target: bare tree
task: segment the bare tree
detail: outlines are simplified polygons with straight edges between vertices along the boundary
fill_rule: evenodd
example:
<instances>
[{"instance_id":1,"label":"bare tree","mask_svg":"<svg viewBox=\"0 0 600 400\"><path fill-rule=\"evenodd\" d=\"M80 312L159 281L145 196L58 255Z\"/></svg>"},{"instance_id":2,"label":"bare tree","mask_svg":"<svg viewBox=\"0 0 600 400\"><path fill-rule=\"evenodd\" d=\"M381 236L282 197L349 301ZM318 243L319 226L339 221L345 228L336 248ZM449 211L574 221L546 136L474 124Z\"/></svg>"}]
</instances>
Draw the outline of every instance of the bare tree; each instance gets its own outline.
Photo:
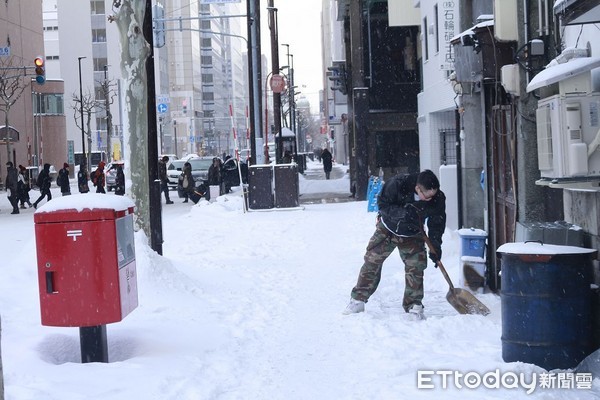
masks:
<instances>
[{"instance_id":1,"label":"bare tree","mask_svg":"<svg viewBox=\"0 0 600 400\"><path fill-rule=\"evenodd\" d=\"M79 129L83 129L81 125L85 123L86 128L84 132L87 137L87 148L88 152L86 156L87 164L87 168L91 173L91 150L92 138L91 119L93 114L95 114L99 106L93 95L88 91L83 96L81 100L78 94L74 93L72 95L72 101L73 103L72 108L74 111L74 120L76 125ZM82 107L85 121L79 121Z\"/></svg>"},{"instance_id":2,"label":"bare tree","mask_svg":"<svg viewBox=\"0 0 600 400\"><path fill-rule=\"evenodd\" d=\"M7 161L11 160L11 149L9 137L9 115L11 107L16 103L29 83L23 78L27 75L26 66L17 66L17 59L14 57L4 58L0 57L0 111L4 112L5 120L6 145L7 151Z\"/></svg>"},{"instance_id":3,"label":"bare tree","mask_svg":"<svg viewBox=\"0 0 600 400\"><path fill-rule=\"evenodd\" d=\"M146 1L134 0L113 0L113 7L114 15L109 16L109 22L116 22L120 34L121 54L121 69L125 82L125 100L128 118L126 131L129 135L129 144L130 166L129 170L133 184L131 192L136 204L137 211L136 226L144 231L147 237L151 238L150 223L150 208L149 171L148 162L158 162L158 160L148 160L148 116L147 105L148 91L145 64L151 50L144 36L142 27L144 18Z\"/></svg>"}]
</instances>

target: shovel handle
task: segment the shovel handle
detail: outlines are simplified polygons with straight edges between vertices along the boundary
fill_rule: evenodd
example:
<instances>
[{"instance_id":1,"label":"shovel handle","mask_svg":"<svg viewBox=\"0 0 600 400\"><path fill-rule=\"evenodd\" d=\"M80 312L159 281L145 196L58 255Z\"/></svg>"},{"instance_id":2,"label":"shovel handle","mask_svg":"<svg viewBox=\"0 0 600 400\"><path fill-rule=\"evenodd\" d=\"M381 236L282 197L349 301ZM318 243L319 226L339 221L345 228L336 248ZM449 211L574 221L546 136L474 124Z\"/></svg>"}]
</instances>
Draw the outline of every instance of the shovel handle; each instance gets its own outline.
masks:
<instances>
[{"instance_id":1,"label":"shovel handle","mask_svg":"<svg viewBox=\"0 0 600 400\"><path fill-rule=\"evenodd\" d=\"M450 291L454 292L454 287L452 282L445 268L440 260L439 259L436 263L443 275L449 285Z\"/></svg>"},{"instance_id":2,"label":"shovel handle","mask_svg":"<svg viewBox=\"0 0 600 400\"><path fill-rule=\"evenodd\" d=\"M446 270L441 261L441 260L437 259L436 264L439 268L443 275L445 279L449 285L451 291L454 291L454 286ZM432 244L428 236L423 229L421 223L421 232L430 252L437 256L437 254L435 250L435 248Z\"/></svg>"}]
</instances>

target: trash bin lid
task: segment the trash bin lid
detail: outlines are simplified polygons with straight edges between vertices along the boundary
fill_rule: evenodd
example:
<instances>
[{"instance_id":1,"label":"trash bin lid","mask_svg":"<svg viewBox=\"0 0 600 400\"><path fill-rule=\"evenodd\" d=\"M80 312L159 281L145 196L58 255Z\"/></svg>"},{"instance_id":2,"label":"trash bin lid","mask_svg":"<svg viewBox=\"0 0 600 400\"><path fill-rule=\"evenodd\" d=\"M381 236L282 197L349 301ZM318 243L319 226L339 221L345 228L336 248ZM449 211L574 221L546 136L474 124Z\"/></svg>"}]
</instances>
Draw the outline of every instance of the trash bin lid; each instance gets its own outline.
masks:
<instances>
[{"instance_id":1,"label":"trash bin lid","mask_svg":"<svg viewBox=\"0 0 600 400\"><path fill-rule=\"evenodd\" d=\"M544 244L537 242L516 242L512 243L506 243L502 245L497 249L497 253L521 255L561 255L590 254L597 253L597 249L591 249L573 246L569 246L548 244Z\"/></svg>"},{"instance_id":2,"label":"trash bin lid","mask_svg":"<svg viewBox=\"0 0 600 400\"><path fill-rule=\"evenodd\" d=\"M84 194L76 194L68 196L57 197L46 203L35 211L34 216L34 223L40 223L66 222L116 219L134 212L135 204L130 198L123 196L117 196L95 193L88 193Z\"/></svg>"},{"instance_id":3,"label":"trash bin lid","mask_svg":"<svg viewBox=\"0 0 600 400\"><path fill-rule=\"evenodd\" d=\"M487 232L483 230L474 228L463 228L458 230L458 234L462 237L467 237L471 236L475 237L480 236L487 237Z\"/></svg>"}]
</instances>

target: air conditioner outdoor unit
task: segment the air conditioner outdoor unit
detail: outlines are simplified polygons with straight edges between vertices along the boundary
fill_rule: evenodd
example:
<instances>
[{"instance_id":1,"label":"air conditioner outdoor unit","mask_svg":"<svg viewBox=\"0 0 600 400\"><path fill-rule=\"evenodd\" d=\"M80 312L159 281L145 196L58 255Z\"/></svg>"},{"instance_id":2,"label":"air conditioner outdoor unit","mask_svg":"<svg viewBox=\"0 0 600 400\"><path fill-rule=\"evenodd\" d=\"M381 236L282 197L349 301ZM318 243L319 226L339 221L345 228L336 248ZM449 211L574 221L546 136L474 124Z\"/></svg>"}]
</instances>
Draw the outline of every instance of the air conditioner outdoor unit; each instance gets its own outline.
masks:
<instances>
[{"instance_id":1,"label":"air conditioner outdoor unit","mask_svg":"<svg viewBox=\"0 0 600 400\"><path fill-rule=\"evenodd\" d=\"M600 179L600 91L587 94L555 95L539 100L536 113L537 121L538 165L542 178L553 182L562 181L583 181Z\"/></svg>"}]
</instances>

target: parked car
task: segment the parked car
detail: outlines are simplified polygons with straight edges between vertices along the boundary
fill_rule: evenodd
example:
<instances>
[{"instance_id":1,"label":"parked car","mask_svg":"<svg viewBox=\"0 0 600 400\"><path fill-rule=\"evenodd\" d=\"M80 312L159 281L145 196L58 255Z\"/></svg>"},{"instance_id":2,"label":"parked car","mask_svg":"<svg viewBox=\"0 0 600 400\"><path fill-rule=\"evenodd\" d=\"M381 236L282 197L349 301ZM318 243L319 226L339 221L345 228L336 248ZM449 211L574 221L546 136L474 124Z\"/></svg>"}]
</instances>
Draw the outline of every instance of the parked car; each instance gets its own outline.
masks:
<instances>
[{"instance_id":1,"label":"parked car","mask_svg":"<svg viewBox=\"0 0 600 400\"><path fill-rule=\"evenodd\" d=\"M208 179L208 170L212 162L212 157L198 157L187 160L189 161L192 167L192 175L197 186ZM184 160L174 160L167 168L167 174L169 181L168 185L170 190L176 190L178 185L178 179L182 172L183 166L186 161Z\"/></svg>"},{"instance_id":2,"label":"parked car","mask_svg":"<svg viewBox=\"0 0 600 400\"><path fill-rule=\"evenodd\" d=\"M112 161L114 162L108 164L105 169L106 185L106 187L108 191L112 191L116 186L116 169L117 165L121 165L124 169L125 167L125 162L123 161Z\"/></svg>"}]
</instances>

